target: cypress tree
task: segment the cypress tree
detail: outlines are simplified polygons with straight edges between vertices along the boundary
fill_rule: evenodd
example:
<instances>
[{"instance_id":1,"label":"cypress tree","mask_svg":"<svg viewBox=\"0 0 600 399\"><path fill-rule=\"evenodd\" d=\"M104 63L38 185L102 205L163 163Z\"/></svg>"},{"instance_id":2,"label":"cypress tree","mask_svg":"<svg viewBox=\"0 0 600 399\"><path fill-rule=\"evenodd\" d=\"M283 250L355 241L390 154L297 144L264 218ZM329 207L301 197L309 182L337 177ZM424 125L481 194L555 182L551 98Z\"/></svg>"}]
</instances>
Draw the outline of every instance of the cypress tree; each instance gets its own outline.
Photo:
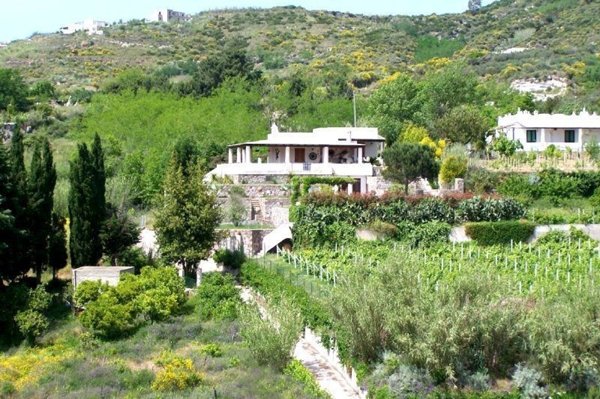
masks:
<instances>
[{"instance_id":1,"label":"cypress tree","mask_svg":"<svg viewBox=\"0 0 600 399\"><path fill-rule=\"evenodd\" d=\"M85 265L95 265L100 258L96 253L94 247L94 242L99 242L98 236L94 236L91 220L96 216L92 209L91 202L93 193L92 186L92 178L90 171L92 166L90 153L86 144L78 144L78 153L75 159L71 161L69 174L70 186L68 201L69 208L70 238L69 242L70 246L71 264L73 268Z\"/></svg>"},{"instance_id":2,"label":"cypress tree","mask_svg":"<svg viewBox=\"0 0 600 399\"><path fill-rule=\"evenodd\" d=\"M41 279L41 273L44 265L48 264L48 243L51 227L51 217L53 205L53 194L56 181L56 173L52 153L47 137L44 141L36 143L32 156L29 180L29 215L31 236L32 254L32 260L38 281Z\"/></svg>"},{"instance_id":3,"label":"cypress tree","mask_svg":"<svg viewBox=\"0 0 600 399\"><path fill-rule=\"evenodd\" d=\"M105 187L106 179L104 159L104 153L99 135L96 132L91 149L91 167L89 171L91 177L92 187L92 195L90 203L91 211L93 215L90 221L93 235L96 239L92 246L92 250L94 257L101 258L102 254L102 247L101 240L97 239L100 235L101 229L107 214L105 196Z\"/></svg>"},{"instance_id":4,"label":"cypress tree","mask_svg":"<svg viewBox=\"0 0 600 399\"><path fill-rule=\"evenodd\" d=\"M51 227L48 245L48 265L52 268L53 278L56 278L56 274L58 270L66 266L67 262L66 236L65 225L65 219L53 212L52 214Z\"/></svg>"},{"instance_id":5,"label":"cypress tree","mask_svg":"<svg viewBox=\"0 0 600 399\"><path fill-rule=\"evenodd\" d=\"M15 214L18 213L19 202L12 179L12 169L9 160L10 157L3 145L0 145L0 291L4 286L4 281L11 281L16 277L26 272L28 268L28 264L21 261L19 252L21 248L20 243L24 237L24 232L17 228Z\"/></svg>"},{"instance_id":6,"label":"cypress tree","mask_svg":"<svg viewBox=\"0 0 600 399\"><path fill-rule=\"evenodd\" d=\"M20 262L19 270L28 270L30 266L31 252L30 247L28 203L27 180L27 174L24 162L24 149L23 136L18 126L15 130L11 139L10 152L10 178L12 182L12 195L15 201L12 206L12 212L14 219L15 228L19 231L20 239L14 243L12 250L12 256L14 256L14 261Z\"/></svg>"}]
</instances>

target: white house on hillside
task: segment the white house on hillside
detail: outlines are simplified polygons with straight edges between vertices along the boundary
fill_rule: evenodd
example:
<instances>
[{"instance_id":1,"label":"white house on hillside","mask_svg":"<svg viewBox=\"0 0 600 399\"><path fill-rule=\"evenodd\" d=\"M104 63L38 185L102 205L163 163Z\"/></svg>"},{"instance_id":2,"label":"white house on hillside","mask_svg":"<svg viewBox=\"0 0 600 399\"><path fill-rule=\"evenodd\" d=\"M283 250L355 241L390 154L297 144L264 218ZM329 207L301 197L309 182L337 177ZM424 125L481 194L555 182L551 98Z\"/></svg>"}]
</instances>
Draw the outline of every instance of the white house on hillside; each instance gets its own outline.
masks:
<instances>
[{"instance_id":1,"label":"white house on hillside","mask_svg":"<svg viewBox=\"0 0 600 399\"><path fill-rule=\"evenodd\" d=\"M106 22L102 21L98 21L90 19L88 19L81 22L77 22L60 28L60 32L64 34L73 34L79 31L83 31L91 35L96 34L103 35L103 28L104 28L110 25Z\"/></svg>"},{"instance_id":2,"label":"white house on hillside","mask_svg":"<svg viewBox=\"0 0 600 399\"><path fill-rule=\"evenodd\" d=\"M515 114L507 114L498 118L498 126L496 130L496 136L503 135L512 140L520 141L525 151L542 151L552 144L562 150L569 148L575 151L582 151L586 143L593 141L600 142L600 116L595 113L591 114L584 109L581 113L568 115L564 114L542 114L535 112L520 111Z\"/></svg>"},{"instance_id":3,"label":"white house on hillside","mask_svg":"<svg viewBox=\"0 0 600 399\"><path fill-rule=\"evenodd\" d=\"M206 176L217 176L221 177L258 176L280 176L299 175L352 177L356 179L356 189L368 193L367 178L375 175L375 170L369 161L378 157L383 148L385 139L379 135L377 128L358 128L354 127L318 128L309 133L291 132L281 132L274 124L266 140L255 141L235 144L228 147L228 163L219 165ZM253 157L252 150L259 147L266 148L264 157Z\"/></svg>"},{"instance_id":4,"label":"white house on hillside","mask_svg":"<svg viewBox=\"0 0 600 399\"><path fill-rule=\"evenodd\" d=\"M172 10L168 9L159 9L161 10L156 10L152 13L148 19L149 22L181 22L186 21L187 17L186 13Z\"/></svg>"}]
</instances>

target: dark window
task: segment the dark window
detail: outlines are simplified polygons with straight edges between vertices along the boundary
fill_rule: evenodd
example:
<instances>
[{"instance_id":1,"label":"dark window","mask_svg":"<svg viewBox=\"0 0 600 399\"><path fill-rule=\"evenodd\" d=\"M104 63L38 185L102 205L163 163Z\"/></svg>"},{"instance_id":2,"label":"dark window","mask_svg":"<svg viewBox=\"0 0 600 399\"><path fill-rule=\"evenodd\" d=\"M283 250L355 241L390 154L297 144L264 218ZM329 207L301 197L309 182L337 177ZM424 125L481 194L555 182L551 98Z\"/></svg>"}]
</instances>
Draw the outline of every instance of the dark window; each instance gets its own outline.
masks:
<instances>
[{"instance_id":1,"label":"dark window","mask_svg":"<svg viewBox=\"0 0 600 399\"><path fill-rule=\"evenodd\" d=\"M526 133L526 140L528 143L531 142L537 142L537 130L527 130Z\"/></svg>"},{"instance_id":2,"label":"dark window","mask_svg":"<svg viewBox=\"0 0 600 399\"><path fill-rule=\"evenodd\" d=\"M575 138L575 130L565 130L565 143L573 143L576 141Z\"/></svg>"}]
</instances>

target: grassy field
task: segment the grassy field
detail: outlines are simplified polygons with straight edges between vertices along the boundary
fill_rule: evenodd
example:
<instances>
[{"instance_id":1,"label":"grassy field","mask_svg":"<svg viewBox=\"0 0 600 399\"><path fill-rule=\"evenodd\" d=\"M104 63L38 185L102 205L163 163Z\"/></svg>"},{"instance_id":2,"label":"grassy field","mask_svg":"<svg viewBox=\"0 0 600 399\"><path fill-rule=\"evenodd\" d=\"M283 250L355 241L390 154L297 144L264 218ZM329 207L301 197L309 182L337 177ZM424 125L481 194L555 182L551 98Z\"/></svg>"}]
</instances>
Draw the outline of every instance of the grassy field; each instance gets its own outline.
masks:
<instances>
[{"instance_id":1,"label":"grassy field","mask_svg":"<svg viewBox=\"0 0 600 399\"><path fill-rule=\"evenodd\" d=\"M142 328L130 337L110 342L97 340L83 330L75 316L70 315L56 324L52 330L39 340L39 345L33 348L23 346L9 349L0 355L0 397L13 398L177 398L182 397L205 398L309 398L301 384L268 367L259 367L240 338L238 321L201 321L197 311L198 302L192 297L186 305L183 314L166 322L152 324ZM202 377L201 383L192 390L174 392L156 392L151 387L157 373L162 370L160 359L174 356L190 360ZM206 344L215 344L223 351L220 357L212 357L202 351Z\"/></svg>"}]
</instances>

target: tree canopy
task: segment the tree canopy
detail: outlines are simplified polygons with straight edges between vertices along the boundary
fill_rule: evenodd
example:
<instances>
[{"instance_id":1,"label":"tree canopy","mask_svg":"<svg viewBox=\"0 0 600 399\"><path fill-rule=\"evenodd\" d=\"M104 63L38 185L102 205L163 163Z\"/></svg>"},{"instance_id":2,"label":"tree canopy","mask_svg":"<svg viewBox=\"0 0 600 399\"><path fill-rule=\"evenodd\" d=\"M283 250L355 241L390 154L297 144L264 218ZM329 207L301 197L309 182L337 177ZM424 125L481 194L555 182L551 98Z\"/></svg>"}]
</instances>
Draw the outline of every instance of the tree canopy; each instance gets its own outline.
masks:
<instances>
[{"instance_id":1,"label":"tree canopy","mask_svg":"<svg viewBox=\"0 0 600 399\"><path fill-rule=\"evenodd\" d=\"M384 175L393 181L403 184L407 194L408 192L408 187L410 183L420 177L430 179L436 177L439 169L433 150L429 147L422 144L397 142L395 144L385 149L383 153L383 158L386 165Z\"/></svg>"}]
</instances>

